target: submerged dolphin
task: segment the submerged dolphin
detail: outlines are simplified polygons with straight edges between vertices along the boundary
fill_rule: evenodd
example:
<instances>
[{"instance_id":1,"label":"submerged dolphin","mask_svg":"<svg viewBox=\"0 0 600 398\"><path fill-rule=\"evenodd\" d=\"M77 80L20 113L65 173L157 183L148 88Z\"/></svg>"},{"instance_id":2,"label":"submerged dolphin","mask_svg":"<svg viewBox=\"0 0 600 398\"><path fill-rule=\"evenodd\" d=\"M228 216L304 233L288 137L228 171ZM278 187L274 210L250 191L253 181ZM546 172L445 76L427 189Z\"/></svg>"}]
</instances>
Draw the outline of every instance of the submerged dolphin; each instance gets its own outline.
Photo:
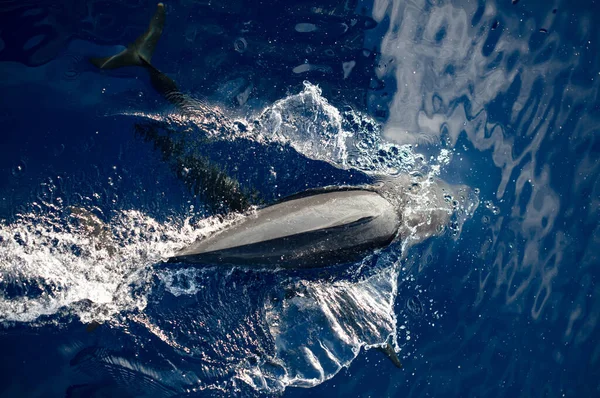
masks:
<instances>
[{"instance_id":1,"label":"submerged dolphin","mask_svg":"<svg viewBox=\"0 0 600 398\"><path fill-rule=\"evenodd\" d=\"M401 176L386 181L378 186L358 187L334 187L303 192L251 213L241 220L220 231L185 248L169 259L169 263L182 263L254 266L273 266L287 268L306 268L353 262L359 260L369 253L387 246L393 241L410 237L414 240L421 240L439 233L449 222L452 209L449 198L451 188L440 181L422 180L418 181L407 176ZM165 20L165 6L160 2L147 31L124 51L111 57L90 59L92 63L102 69L111 69L126 66L140 66L149 71L153 87L171 102L185 109L187 99L178 89L174 81L152 66L150 62L157 42L162 32ZM230 188L232 198L240 194L238 185L226 183L220 194ZM164 135L158 145L164 145ZM171 155L171 145L165 145ZM416 194L414 190L421 191L421 195Z\"/></svg>"}]
</instances>

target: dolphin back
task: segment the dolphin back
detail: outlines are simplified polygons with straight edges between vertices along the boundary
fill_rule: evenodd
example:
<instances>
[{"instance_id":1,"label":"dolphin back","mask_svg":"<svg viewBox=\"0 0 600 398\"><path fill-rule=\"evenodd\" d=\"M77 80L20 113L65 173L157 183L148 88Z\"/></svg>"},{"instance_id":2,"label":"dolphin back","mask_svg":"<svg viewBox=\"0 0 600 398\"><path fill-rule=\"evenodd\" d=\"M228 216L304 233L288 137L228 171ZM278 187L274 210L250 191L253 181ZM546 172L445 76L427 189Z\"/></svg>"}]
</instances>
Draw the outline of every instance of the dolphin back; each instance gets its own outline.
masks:
<instances>
[{"instance_id":1,"label":"dolphin back","mask_svg":"<svg viewBox=\"0 0 600 398\"><path fill-rule=\"evenodd\" d=\"M213 235L201 240L182 250L169 260L170 263L192 263L200 265L231 265L255 267L311 268L357 261L373 250L387 246L395 239L400 223L400 219L396 210L388 201L375 192L362 189L347 189L343 190L315 192L291 198L259 210L227 228Z\"/></svg>"}]
</instances>

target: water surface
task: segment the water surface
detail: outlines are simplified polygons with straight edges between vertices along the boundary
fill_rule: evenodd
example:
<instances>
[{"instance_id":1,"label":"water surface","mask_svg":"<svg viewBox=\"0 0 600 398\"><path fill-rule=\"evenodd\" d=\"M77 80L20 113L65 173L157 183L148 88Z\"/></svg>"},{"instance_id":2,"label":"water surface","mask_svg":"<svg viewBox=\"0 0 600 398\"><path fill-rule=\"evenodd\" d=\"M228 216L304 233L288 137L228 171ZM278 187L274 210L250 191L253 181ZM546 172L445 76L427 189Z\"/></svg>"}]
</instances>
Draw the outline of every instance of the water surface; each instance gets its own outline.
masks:
<instances>
[{"instance_id":1,"label":"water surface","mask_svg":"<svg viewBox=\"0 0 600 398\"><path fill-rule=\"evenodd\" d=\"M198 101L198 113L183 116L153 92L144 74L134 69L102 74L86 63L87 56L111 53L143 31L156 4L144 2L4 2L0 7L1 137L0 178L0 339L4 355L2 396L241 396L312 394L316 396L591 396L599 394L599 362L598 213L600 34L592 19L599 7L595 2L461 1L376 1L350 2L232 2L226 7L203 2L168 2L168 24L152 62ZM189 191L170 159L135 133L134 125L156 123L186 144L187 152L213 161L266 203L310 187L372 183L375 174L429 176L470 187L475 194L456 208L453 225L441 236L407 247L396 245L353 266L305 275L217 268L166 270L159 264L179 248L235 220L235 216L220 217L210 203ZM392 336L403 366L400 370L376 348Z\"/></svg>"}]
</instances>

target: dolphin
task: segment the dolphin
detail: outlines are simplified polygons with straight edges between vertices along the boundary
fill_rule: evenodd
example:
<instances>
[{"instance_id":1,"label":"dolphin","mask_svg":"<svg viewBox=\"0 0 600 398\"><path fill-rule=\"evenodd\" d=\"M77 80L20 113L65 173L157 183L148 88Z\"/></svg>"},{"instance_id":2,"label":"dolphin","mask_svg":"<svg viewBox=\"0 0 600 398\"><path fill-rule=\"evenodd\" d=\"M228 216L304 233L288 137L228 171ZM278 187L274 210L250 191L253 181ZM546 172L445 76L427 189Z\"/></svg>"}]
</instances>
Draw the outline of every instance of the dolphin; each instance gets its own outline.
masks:
<instances>
[{"instance_id":1,"label":"dolphin","mask_svg":"<svg viewBox=\"0 0 600 398\"><path fill-rule=\"evenodd\" d=\"M417 181L407 175L379 181L380 185L352 187L337 186L305 191L251 212L239 221L214 234L185 247L166 261L171 264L219 265L257 267L275 267L296 269L321 267L358 261L370 253L386 247L395 241L409 238L418 241L440 233L449 222L452 208L448 199L452 189L441 181L426 179ZM162 33L165 20L165 6L160 2L147 30L123 51L110 57L89 59L99 69L112 69L127 66L141 66L149 72L153 87L169 101L186 110L187 99L179 90L175 82L152 65L151 60L156 45ZM245 205L232 210L241 211L248 210L251 202L241 200L239 186L229 182L218 189L219 199L227 201L227 197L238 198L229 202ZM154 140L165 154L173 155L173 145L166 141L168 136L160 136L150 128L143 136ZM205 173L199 172L200 184L209 181ZM178 158L175 163L180 166L185 162ZM418 202L426 197L426 206ZM196 162L202 169L209 167ZM420 196L414 190L423 190Z\"/></svg>"},{"instance_id":2,"label":"dolphin","mask_svg":"<svg viewBox=\"0 0 600 398\"><path fill-rule=\"evenodd\" d=\"M407 175L382 180L376 185L352 187L337 186L305 191L249 213L240 220L205 238L200 239L176 253L166 262L183 264L241 266L252 268L268 268L299 269L323 267L357 262L374 252L385 248L394 242L401 242L403 249L443 232L450 222L453 211L451 200L459 190L464 196L468 188L451 186L438 179L419 181Z\"/></svg>"},{"instance_id":3,"label":"dolphin","mask_svg":"<svg viewBox=\"0 0 600 398\"><path fill-rule=\"evenodd\" d=\"M364 188L333 188L305 192L287 198L275 204L262 208L222 231L199 241L177 253L168 262L177 262L226 265L257 266L277 266L283 268L298 268L319 267L336 264L358 261L371 251L388 246L396 237L400 226L400 218L393 206L378 193Z\"/></svg>"}]
</instances>

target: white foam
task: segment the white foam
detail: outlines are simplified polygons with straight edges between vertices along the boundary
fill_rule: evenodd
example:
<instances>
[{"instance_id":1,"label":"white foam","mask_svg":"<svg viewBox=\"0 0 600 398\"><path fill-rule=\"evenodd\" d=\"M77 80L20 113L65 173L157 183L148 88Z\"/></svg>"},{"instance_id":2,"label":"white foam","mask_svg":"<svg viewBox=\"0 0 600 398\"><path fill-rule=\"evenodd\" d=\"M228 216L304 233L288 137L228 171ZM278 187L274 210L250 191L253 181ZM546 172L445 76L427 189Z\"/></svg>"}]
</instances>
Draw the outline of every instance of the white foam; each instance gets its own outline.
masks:
<instances>
[{"instance_id":1,"label":"white foam","mask_svg":"<svg viewBox=\"0 0 600 398\"><path fill-rule=\"evenodd\" d=\"M137 210L117 211L95 217L93 209L75 210L42 203L36 210L22 215L16 222L0 225L0 276L4 293L0 300L0 320L7 322L45 322L43 315L64 314L74 315L84 322L113 320L119 315L127 316L176 349L189 353L191 349L142 315L149 299L152 276L157 275L167 292L177 297L197 295L205 290L201 271L196 269L168 270L153 267L179 249L232 221L235 217L222 221L212 217L193 224L187 215L162 223ZM313 386L331 378L356 357L362 348L383 346L391 335L393 344L397 348L394 305L402 265L395 256L381 255L374 268L369 257L356 273L335 282L292 278L282 279L278 289L287 289L295 294L279 301L267 300L256 311L262 315L274 345L274 355L236 364L235 379L263 391L282 391L288 386ZM428 200L440 169L448 160L448 153L442 153L435 164L429 164L408 145L397 146L384 141L373 119L350 110L342 112L327 102L318 87L307 82L303 91L278 101L259 114L260 129L248 128L241 136L260 142L274 142L291 146L309 158L326 161L340 168L356 168L377 174L398 175L409 172L422 182L423 189L413 192L408 212L430 211L437 202ZM209 114L170 116L172 122L214 122L223 123L224 129L215 129L214 138L235 139L233 124L216 108ZM415 227L405 239L414 244L428 238ZM372 268L361 277L360 269ZM161 120L162 115L143 115ZM212 358L216 367L222 358ZM352 132L351 125L360 126ZM36 288L43 293L32 294ZM9 293L21 289L21 293Z\"/></svg>"}]
</instances>

